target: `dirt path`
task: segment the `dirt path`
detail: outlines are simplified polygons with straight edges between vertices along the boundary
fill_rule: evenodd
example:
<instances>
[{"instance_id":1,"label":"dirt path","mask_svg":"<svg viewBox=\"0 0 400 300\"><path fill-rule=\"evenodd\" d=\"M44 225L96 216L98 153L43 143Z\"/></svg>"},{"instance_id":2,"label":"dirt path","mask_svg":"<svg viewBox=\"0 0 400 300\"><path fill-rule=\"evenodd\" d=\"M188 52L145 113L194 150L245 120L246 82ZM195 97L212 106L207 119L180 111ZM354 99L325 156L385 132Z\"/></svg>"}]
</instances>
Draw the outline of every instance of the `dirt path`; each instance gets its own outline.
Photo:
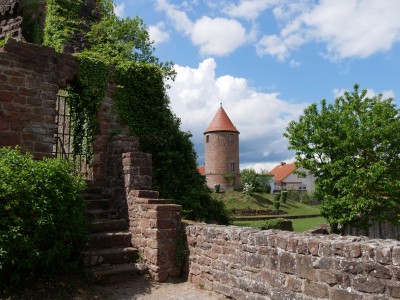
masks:
<instances>
[{"instance_id":1,"label":"dirt path","mask_svg":"<svg viewBox=\"0 0 400 300\"><path fill-rule=\"evenodd\" d=\"M202 289L194 284L180 280L176 280L176 279L161 283L150 280L144 277L138 277L132 281L128 282L105 286L91 286L91 289L96 289L90 291L92 299L124 300L190 300L194 299L199 300L223 300L223 297L212 292ZM79 298L84 300L84 291L82 294L83 298Z\"/></svg>"}]
</instances>

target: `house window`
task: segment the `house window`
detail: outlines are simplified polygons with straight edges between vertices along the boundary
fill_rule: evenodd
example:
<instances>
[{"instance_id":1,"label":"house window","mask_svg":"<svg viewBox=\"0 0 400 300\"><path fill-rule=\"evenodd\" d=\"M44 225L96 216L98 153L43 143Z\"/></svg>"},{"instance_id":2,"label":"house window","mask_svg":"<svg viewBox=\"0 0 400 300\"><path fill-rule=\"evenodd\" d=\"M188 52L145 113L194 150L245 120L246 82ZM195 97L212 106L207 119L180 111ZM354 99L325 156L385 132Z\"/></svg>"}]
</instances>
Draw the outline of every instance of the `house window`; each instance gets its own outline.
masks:
<instances>
[{"instance_id":1,"label":"house window","mask_svg":"<svg viewBox=\"0 0 400 300\"><path fill-rule=\"evenodd\" d=\"M232 135L231 133L227 135L229 136L229 141L232 142L234 141L233 133Z\"/></svg>"},{"instance_id":2,"label":"house window","mask_svg":"<svg viewBox=\"0 0 400 300\"><path fill-rule=\"evenodd\" d=\"M210 142L209 141L209 135L206 135L206 143Z\"/></svg>"},{"instance_id":3,"label":"house window","mask_svg":"<svg viewBox=\"0 0 400 300\"><path fill-rule=\"evenodd\" d=\"M230 163L230 170L231 172L235 171L235 164L234 163Z\"/></svg>"}]
</instances>

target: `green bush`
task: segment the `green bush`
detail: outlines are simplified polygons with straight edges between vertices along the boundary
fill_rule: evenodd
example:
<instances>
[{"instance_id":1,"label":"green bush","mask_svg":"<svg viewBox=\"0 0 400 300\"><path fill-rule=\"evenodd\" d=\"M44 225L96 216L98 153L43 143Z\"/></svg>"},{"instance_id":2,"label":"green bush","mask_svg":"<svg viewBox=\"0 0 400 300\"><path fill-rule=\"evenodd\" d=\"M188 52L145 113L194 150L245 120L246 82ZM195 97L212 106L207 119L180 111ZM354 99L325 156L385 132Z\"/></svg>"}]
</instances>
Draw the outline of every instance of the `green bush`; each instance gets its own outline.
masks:
<instances>
[{"instance_id":1,"label":"green bush","mask_svg":"<svg viewBox=\"0 0 400 300\"><path fill-rule=\"evenodd\" d=\"M230 222L227 211L223 202L212 198L210 193L205 189L192 189L185 193L185 195L177 200L175 200L175 203L182 205L182 213L184 217L189 220L195 220L204 222L209 223L215 223L223 225L228 225Z\"/></svg>"},{"instance_id":2,"label":"green bush","mask_svg":"<svg viewBox=\"0 0 400 300\"><path fill-rule=\"evenodd\" d=\"M263 225L262 224L260 228L263 230L274 229L286 230L289 231L293 231L292 223L290 220L286 220L282 218L276 218L274 219L266 220Z\"/></svg>"},{"instance_id":3,"label":"green bush","mask_svg":"<svg viewBox=\"0 0 400 300\"><path fill-rule=\"evenodd\" d=\"M276 210L279 210L280 206L280 201L274 201L273 204Z\"/></svg>"},{"instance_id":4,"label":"green bush","mask_svg":"<svg viewBox=\"0 0 400 300\"><path fill-rule=\"evenodd\" d=\"M280 201L281 193L274 193L274 201Z\"/></svg>"},{"instance_id":5,"label":"green bush","mask_svg":"<svg viewBox=\"0 0 400 300\"><path fill-rule=\"evenodd\" d=\"M288 196L288 192L286 191L282 191L281 195L282 203L286 203L287 201Z\"/></svg>"},{"instance_id":6,"label":"green bush","mask_svg":"<svg viewBox=\"0 0 400 300\"><path fill-rule=\"evenodd\" d=\"M85 186L84 181L71 175L72 167L67 163L57 159L34 160L31 154L22 154L18 149L0 148L0 289L16 289L32 278L49 277L71 270L76 264L77 258L76 254L80 252L86 236L86 219L84 215L84 204L81 194Z\"/></svg>"}]
</instances>

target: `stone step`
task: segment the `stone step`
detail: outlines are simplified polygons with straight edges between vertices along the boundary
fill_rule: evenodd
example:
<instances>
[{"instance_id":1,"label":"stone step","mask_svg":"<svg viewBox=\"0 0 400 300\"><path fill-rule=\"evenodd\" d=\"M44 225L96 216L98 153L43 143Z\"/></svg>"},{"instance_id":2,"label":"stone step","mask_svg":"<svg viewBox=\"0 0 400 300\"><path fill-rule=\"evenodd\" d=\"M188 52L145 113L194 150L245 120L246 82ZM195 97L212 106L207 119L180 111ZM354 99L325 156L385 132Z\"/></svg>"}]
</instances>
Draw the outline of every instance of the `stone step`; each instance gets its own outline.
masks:
<instances>
[{"instance_id":1,"label":"stone step","mask_svg":"<svg viewBox=\"0 0 400 300\"><path fill-rule=\"evenodd\" d=\"M84 193L83 195L83 199L86 200L94 200L106 198L105 194L104 196L101 192L99 193Z\"/></svg>"},{"instance_id":2,"label":"stone step","mask_svg":"<svg viewBox=\"0 0 400 300\"><path fill-rule=\"evenodd\" d=\"M104 264L116 264L135 263L138 257L138 249L131 247L126 247L122 248L113 248L99 249L95 249L91 251L84 251L82 254L82 262L85 267L94 266Z\"/></svg>"},{"instance_id":3,"label":"stone step","mask_svg":"<svg viewBox=\"0 0 400 300\"><path fill-rule=\"evenodd\" d=\"M91 221L90 227L91 233L109 232L124 231L128 229L128 224L127 220L123 219L104 219L98 218L100 219L95 219Z\"/></svg>"},{"instance_id":4,"label":"stone step","mask_svg":"<svg viewBox=\"0 0 400 300\"><path fill-rule=\"evenodd\" d=\"M106 232L104 233L99 233L91 234L90 239L90 246L89 244L90 249L103 248L126 247L130 247L131 243L131 234L128 232Z\"/></svg>"},{"instance_id":5,"label":"stone step","mask_svg":"<svg viewBox=\"0 0 400 300\"><path fill-rule=\"evenodd\" d=\"M110 199L98 198L100 199L85 200L86 208L88 210L99 209L106 210L110 209L111 204L111 200Z\"/></svg>"},{"instance_id":6,"label":"stone step","mask_svg":"<svg viewBox=\"0 0 400 300\"><path fill-rule=\"evenodd\" d=\"M115 265L101 265L93 267L86 268L85 272L90 281L97 284L107 284L120 282L124 281L129 280L139 275L143 275L147 272L147 268L142 264L119 264Z\"/></svg>"},{"instance_id":7,"label":"stone step","mask_svg":"<svg viewBox=\"0 0 400 300\"><path fill-rule=\"evenodd\" d=\"M111 219L118 219L119 217L119 215L117 209L109 208L111 209L90 209L86 210L86 213L91 220L96 219L102 219L106 218Z\"/></svg>"},{"instance_id":8,"label":"stone step","mask_svg":"<svg viewBox=\"0 0 400 300\"><path fill-rule=\"evenodd\" d=\"M143 198L157 198L159 197L159 193L158 191L148 190L131 190L129 194L130 195L134 197Z\"/></svg>"}]
</instances>

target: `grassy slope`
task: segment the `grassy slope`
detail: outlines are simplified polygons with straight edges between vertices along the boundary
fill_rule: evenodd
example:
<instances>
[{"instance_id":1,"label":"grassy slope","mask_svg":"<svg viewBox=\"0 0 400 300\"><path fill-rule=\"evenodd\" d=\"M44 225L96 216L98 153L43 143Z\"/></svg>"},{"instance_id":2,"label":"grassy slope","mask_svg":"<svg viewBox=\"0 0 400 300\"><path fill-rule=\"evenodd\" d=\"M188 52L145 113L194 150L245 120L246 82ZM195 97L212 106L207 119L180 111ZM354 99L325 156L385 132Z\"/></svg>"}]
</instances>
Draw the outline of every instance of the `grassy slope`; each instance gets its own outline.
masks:
<instances>
[{"instance_id":1,"label":"grassy slope","mask_svg":"<svg viewBox=\"0 0 400 300\"><path fill-rule=\"evenodd\" d=\"M294 231L299 232L303 232L312 228L320 224L326 224L326 220L322 217L315 217L315 218L293 219L291 219L294 230ZM240 226L258 228L260 228L265 221L259 220L257 221L233 221L233 225Z\"/></svg>"},{"instance_id":2,"label":"grassy slope","mask_svg":"<svg viewBox=\"0 0 400 300\"><path fill-rule=\"evenodd\" d=\"M265 209L275 209L273 205L273 195L266 193L254 193L253 195L249 196L237 191L228 191L220 193L213 193L212 196L217 199L224 202L229 213L236 209L254 209L258 210ZM290 215L311 215L320 213L318 206L312 206L304 204L300 202L288 200L286 204L281 203L280 209L286 211Z\"/></svg>"},{"instance_id":3,"label":"grassy slope","mask_svg":"<svg viewBox=\"0 0 400 300\"><path fill-rule=\"evenodd\" d=\"M273 201L273 195L266 193L254 193L251 197L240 192L232 191L227 191L220 193L213 193L212 195L214 198L224 202L229 213L237 209L254 209L258 210L265 209L270 209L274 210ZM312 215L320 213L318 206L310 206L297 201L288 200L286 204L281 203L280 209L286 211L290 216L307 215ZM316 218L292 219L294 231L301 232L308 230L320 224L327 223L323 217L314 217ZM266 221L241 221L237 220L233 221L233 225L259 228Z\"/></svg>"}]
</instances>

